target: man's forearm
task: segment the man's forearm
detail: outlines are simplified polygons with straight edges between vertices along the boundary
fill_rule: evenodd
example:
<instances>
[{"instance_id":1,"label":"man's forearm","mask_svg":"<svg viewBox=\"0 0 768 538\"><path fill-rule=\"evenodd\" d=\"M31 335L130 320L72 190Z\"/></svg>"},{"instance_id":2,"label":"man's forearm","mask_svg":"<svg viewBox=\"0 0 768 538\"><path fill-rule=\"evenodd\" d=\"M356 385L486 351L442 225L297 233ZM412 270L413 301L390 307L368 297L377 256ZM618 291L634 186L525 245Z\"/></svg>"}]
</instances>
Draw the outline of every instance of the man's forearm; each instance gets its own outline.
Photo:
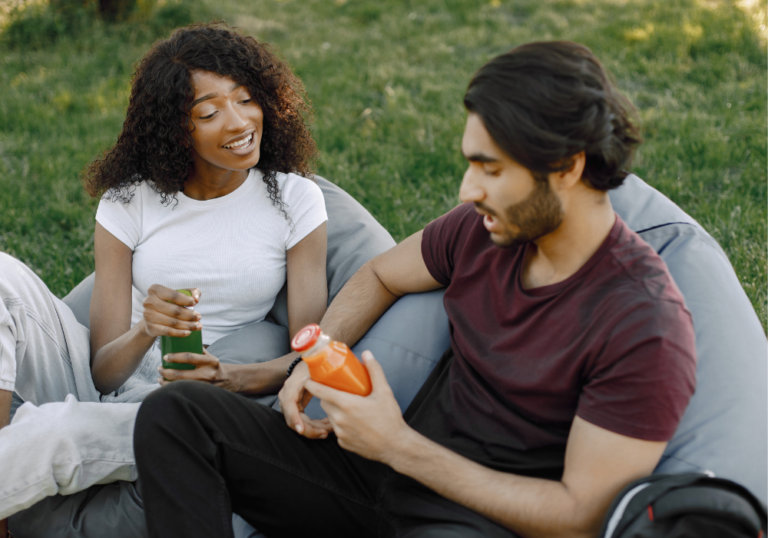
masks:
<instances>
[{"instance_id":1,"label":"man's forearm","mask_svg":"<svg viewBox=\"0 0 768 538\"><path fill-rule=\"evenodd\" d=\"M590 518L588 514L595 514L595 507L580 506L562 482L526 477L492 470L463 457L409 429L400 446L386 462L398 472L411 477L443 496L485 516L510 529L529 538L563 536L579 538L597 536L602 517Z\"/></svg>"},{"instance_id":2,"label":"man's forearm","mask_svg":"<svg viewBox=\"0 0 768 538\"><path fill-rule=\"evenodd\" d=\"M320 324L323 331L334 339L345 343L350 347L359 341L376 321L396 302L399 297L390 292L382 283L373 268L372 263L368 262L353 275L334 299L323 318Z\"/></svg>"}]
</instances>

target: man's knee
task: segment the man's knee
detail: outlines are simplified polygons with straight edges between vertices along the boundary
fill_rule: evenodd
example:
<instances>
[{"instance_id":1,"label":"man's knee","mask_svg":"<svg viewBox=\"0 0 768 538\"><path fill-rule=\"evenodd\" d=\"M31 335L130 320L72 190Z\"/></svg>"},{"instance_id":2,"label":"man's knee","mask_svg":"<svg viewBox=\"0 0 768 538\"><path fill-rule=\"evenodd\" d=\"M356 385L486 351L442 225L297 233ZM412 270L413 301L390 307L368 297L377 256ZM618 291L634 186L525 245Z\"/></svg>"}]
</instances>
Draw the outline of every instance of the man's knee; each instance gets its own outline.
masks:
<instances>
[{"instance_id":1,"label":"man's knee","mask_svg":"<svg viewBox=\"0 0 768 538\"><path fill-rule=\"evenodd\" d=\"M39 278L28 266L16 258L0 251L0 276L2 280L8 283L13 283L20 280L26 281L26 280Z\"/></svg>"},{"instance_id":2,"label":"man's knee","mask_svg":"<svg viewBox=\"0 0 768 538\"><path fill-rule=\"evenodd\" d=\"M150 448L156 443L157 435L160 431L166 431L190 415L191 408L198 406L205 407L205 402L209 400L213 391L222 390L201 382L185 381L176 381L148 395L140 406L136 422L134 434L134 445L137 455L146 448Z\"/></svg>"}]
</instances>

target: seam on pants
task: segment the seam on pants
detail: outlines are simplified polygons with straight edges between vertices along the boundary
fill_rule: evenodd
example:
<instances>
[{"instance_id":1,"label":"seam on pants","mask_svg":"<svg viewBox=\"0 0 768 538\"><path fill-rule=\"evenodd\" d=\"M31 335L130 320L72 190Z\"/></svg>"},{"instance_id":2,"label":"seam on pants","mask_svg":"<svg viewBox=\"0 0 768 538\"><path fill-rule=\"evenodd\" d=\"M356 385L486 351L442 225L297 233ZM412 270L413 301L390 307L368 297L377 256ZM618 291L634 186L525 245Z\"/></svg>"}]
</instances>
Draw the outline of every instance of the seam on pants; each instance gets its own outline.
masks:
<instances>
[{"instance_id":1,"label":"seam on pants","mask_svg":"<svg viewBox=\"0 0 768 538\"><path fill-rule=\"evenodd\" d=\"M23 307L24 313L25 315L35 321L38 326L53 340L56 341L55 331L46 323L41 319L38 316L36 312L25 308L25 303L18 297L4 298L4 303L7 309L11 306L18 306Z\"/></svg>"},{"instance_id":2,"label":"seam on pants","mask_svg":"<svg viewBox=\"0 0 768 538\"><path fill-rule=\"evenodd\" d=\"M64 324L59 313L58 309L54 302L54 311L56 315L60 327L61 327L64 344L66 349L62 349L59 345L60 354L71 367L72 365L68 347L68 343L66 333L64 330Z\"/></svg>"},{"instance_id":3,"label":"seam on pants","mask_svg":"<svg viewBox=\"0 0 768 538\"><path fill-rule=\"evenodd\" d=\"M350 501L372 509L376 512L381 514L383 512L374 503L372 504L362 498L356 498L357 496L341 490L333 485L330 485L313 478L305 476L282 462L248 447L239 444L233 443L223 438L220 434L216 433L213 438L219 442L228 446L233 449L250 455L256 457L269 464L279 468L295 476L338 495Z\"/></svg>"},{"instance_id":4,"label":"seam on pants","mask_svg":"<svg viewBox=\"0 0 768 538\"><path fill-rule=\"evenodd\" d=\"M9 494L1 498L0 497L0 501L3 501L26 491L36 486L42 482L44 482L50 477L47 475L44 477L39 479L28 485L27 485L20 489L16 490ZM55 479L54 482L55 484Z\"/></svg>"},{"instance_id":5,"label":"seam on pants","mask_svg":"<svg viewBox=\"0 0 768 538\"><path fill-rule=\"evenodd\" d=\"M24 312L25 316L33 321L51 341L56 347L61 357L65 358L67 363L71 364L68 353L64 353L64 351L59 344L57 336L54 330L42 319L38 316L36 312L24 308ZM4 303L7 309L10 306L24 306L23 300L15 297L13 298L5 299Z\"/></svg>"},{"instance_id":6,"label":"seam on pants","mask_svg":"<svg viewBox=\"0 0 768 538\"><path fill-rule=\"evenodd\" d=\"M229 536L233 534L232 521L232 510L227 510L225 500L228 494L225 481L221 478L218 490L218 494L219 508L224 530L228 532Z\"/></svg>"}]
</instances>

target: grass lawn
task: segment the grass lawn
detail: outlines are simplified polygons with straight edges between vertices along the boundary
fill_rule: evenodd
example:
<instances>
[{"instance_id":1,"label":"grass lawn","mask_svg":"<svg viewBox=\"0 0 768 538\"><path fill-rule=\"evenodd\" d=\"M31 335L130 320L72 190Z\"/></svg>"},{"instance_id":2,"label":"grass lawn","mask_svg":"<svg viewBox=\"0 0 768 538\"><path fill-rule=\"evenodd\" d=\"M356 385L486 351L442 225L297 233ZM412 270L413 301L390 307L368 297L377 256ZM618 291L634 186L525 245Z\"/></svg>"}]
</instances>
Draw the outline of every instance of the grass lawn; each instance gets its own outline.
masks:
<instances>
[{"instance_id":1,"label":"grass lawn","mask_svg":"<svg viewBox=\"0 0 768 538\"><path fill-rule=\"evenodd\" d=\"M399 241L455 205L464 165L459 149L465 115L461 99L471 76L485 61L517 44L534 40L567 39L588 44L613 74L619 86L640 109L645 141L632 170L675 201L707 229L724 247L765 328L766 312L766 199L766 14L763 2L734 3L714 0L492 0L488 1L438 0L403 1L369 0L200 0L194 4L168 4L120 25L82 22L75 37L59 36L53 44L42 38L15 45L7 30L0 40L0 248L30 264L60 297L93 269L92 240L96 202L87 197L77 177L84 164L116 141L126 107L132 66L156 36L166 35L170 26L188 19L220 18L275 46L303 80L316 109L314 133L322 153L317 171L358 198Z\"/></svg>"}]
</instances>

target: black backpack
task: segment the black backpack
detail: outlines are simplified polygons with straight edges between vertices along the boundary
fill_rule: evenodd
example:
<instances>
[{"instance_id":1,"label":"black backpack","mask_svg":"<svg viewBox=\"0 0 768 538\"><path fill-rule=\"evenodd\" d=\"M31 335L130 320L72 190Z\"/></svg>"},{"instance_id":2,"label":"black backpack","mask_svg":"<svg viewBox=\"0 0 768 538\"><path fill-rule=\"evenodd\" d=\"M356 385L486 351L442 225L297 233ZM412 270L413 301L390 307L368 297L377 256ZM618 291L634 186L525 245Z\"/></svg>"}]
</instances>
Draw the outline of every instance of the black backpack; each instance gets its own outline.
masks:
<instances>
[{"instance_id":1,"label":"black backpack","mask_svg":"<svg viewBox=\"0 0 768 538\"><path fill-rule=\"evenodd\" d=\"M766 511L762 504L745 488L729 480L717 478L698 473L675 475L654 475L640 479L628 485L614 500L603 523L600 538L764 538L766 531Z\"/></svg>"}]
</instances>

